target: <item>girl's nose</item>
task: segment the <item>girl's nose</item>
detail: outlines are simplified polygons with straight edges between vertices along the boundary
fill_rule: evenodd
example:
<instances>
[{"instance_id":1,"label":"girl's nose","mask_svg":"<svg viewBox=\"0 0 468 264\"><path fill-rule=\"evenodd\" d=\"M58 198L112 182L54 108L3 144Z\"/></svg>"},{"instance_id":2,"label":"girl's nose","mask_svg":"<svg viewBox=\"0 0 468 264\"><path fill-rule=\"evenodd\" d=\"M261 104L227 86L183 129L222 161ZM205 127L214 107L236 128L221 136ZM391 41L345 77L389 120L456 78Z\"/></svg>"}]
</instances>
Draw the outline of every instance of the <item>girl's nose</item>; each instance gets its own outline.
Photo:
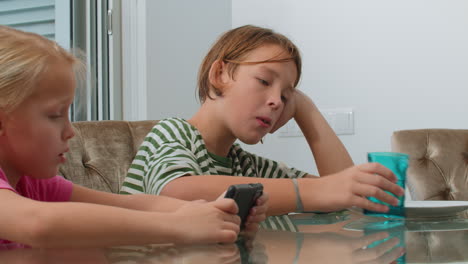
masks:
<instances>
[{"instance_id":1,"label":"girl's nose","mask_svg":"<svg viewBox=\"0 0 468 264\"><path fill-rule=\"evenodd\" d=\"M67 120L63 133L63 138L64 140L68 140L74 137L75 136L75 132L73 126L72 126L70 121L68 120Z\"/></svg>"}]
</instances>

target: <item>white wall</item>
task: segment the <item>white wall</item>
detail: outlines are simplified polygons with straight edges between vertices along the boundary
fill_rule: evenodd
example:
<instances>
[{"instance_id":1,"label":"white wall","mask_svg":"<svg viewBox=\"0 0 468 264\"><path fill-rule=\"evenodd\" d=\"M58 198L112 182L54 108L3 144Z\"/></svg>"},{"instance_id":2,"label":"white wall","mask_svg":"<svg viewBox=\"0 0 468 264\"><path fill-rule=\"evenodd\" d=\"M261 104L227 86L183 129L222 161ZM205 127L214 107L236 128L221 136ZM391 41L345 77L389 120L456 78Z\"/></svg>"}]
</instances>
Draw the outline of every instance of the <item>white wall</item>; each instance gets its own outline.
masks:
<instances>
[{"instance_id":1,"label":"white wall","mask_svg":"<svg viewBox=\"0 0 468 264\"><path fill-rule=\"evenodd\" d=\"M290 37L301 49L304 63L302 80L299 88L311 97L320 108L353 108L355 115L355 134L340 136L356 163L365 162L367 151L390 151L390 138L393 130L423 128L468 128L468 15L468 0L399 0L387 1L365 0L345 0L341 1L301 0L288 1L272 0L234 0L232 4L232 27L249 24L270 27ZM280 138L276 135L269 135L264 144L250 147L254 151L311 172L317 172L304 138Z\"/></svg>"},{"instance_id":2,"label":"white wall","mask_svg":"<svg viewBox=\"0 0 468 264\"><path fill-rule=\"evenodd\" d=\"M196 90L196 82L199 65L212 44L221 33L231 28L231 0L160 0L156 1L150 0L146 1L147 17L147 72L147 118L152 119L160 119L173 116L188 118L192 116L199 107Z\"/></svg>"}]
</instances>

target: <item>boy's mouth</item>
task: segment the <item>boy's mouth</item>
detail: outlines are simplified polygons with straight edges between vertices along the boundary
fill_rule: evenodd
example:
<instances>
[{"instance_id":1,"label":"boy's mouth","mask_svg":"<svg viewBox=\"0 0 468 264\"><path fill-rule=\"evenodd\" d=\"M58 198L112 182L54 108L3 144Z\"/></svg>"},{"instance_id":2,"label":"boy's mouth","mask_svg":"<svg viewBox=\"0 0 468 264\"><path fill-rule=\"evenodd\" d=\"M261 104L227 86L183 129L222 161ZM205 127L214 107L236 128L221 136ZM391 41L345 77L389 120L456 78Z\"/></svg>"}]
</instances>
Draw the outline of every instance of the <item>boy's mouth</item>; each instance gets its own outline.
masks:
<instances>
[{"instance_id":1,"label":"boy's mouth","mask_svg":"<svg viewBox=\"0 0 468 264\"><path fill-rule=\"evenodd\" d=\"M256 118L260 124L261 125L264 127L269 127L271 124L271 119L267 117L258 117Z\"/></svg>"}]
</instances>

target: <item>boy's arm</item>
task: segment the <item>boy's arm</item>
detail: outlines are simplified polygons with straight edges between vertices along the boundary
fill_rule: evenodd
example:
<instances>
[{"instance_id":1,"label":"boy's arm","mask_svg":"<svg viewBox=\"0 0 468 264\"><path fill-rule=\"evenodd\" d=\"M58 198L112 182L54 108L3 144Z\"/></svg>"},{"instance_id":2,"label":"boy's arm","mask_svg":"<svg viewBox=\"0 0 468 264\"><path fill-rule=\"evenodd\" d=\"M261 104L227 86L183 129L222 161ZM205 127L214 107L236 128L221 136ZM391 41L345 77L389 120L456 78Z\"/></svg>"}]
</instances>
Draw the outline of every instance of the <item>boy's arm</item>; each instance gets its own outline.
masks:
<instances>
[{"instance_id":1,"label":"boy's arm","mask_svg":"<svg viewBox=\"0 0 468 264\"><path fill-rule=\"evenodd\" d=\"M318 109L310 98L299 90L295 90L293 95L288 100L279 119L270 132L272 134L294 117L308 143L315 160L320 175L323 176L333 174L354 165L349 154L342 143L326 121ZM311 175L305 177L311 177Z\"/></svg>"},{"instance_id":2,"label":"boy's arm","mask_svg":"<svg viewBox=\"0 0 468 264\"><path fill-rule=\"evenodd\" d=\"M296 199L292 180L288 178L281 179L261 178L219 175L195 175L180 177L171 181L162 189L161 195L165 195L185 200L191 200L202 199L211 201L215 199L231 185L238 184L259 183L263 184L265 193L268 193L269 198L267 215L277 215L284 214L295 211L296 207Z\"/></svg>"},{"instance_id":3,"label":"boy's arm","mask_svg":"<svg viewBox=\"0 0 468 264\"><path fill-rule=\"evenodd\" d=\"M343 144L327 122L311 99L301 92L300 91L296 91L295 111L294 118L304 135L309 145L314 157L320 175L324 176L339 172L354 165L350 156Z\"/></svg>"},{"instance_id":4,"label":"boy's arm","mask_svg":"<svg viewBox=\"0 0 468 264\"><path fill-rule=\"evenodd\" d=\"M343 170L332 177L304 178L298 179L300 195L305 211L321 211L325 212L339 210L355 206L369 210L381 212L387 211L388 207L372 202L364 197L372 196L389 204L396 204L399 200L384 191L389 191L398 195L403 195L404 190L394 183L397 179L392 172L378 163L367 163ZM220 175L197 175L178 178L168 183L163 189L161 194L187 200L201 199L212 200L216 198L219 193L225 190L231 184L260 183L264 184L264 191L269 194L268 215L280 215L295 211L297 206L296 195L293 183L291 179L258 178ZM382 177L375 177L376 173Z\"/></svg>"},{"instance_id":5,"label":"boy's arm","mask_svg":"<svg viewBox=\"0 0 468 264\"><path fill-rule=\"evenodd\" d=\"M0 220L0 238L9 240L35 247L93 247L158 243L195 243L234 242L237 236L239 221L238 216L234 215L237 211L234 202L225 199L211 203L198 203L194 202L184 206L175 212L170 213L147 212L110 206L75 202L40 202L25 198L9 190L0 189L0 205L5 214Z\"/></svg>"}]
</instances>

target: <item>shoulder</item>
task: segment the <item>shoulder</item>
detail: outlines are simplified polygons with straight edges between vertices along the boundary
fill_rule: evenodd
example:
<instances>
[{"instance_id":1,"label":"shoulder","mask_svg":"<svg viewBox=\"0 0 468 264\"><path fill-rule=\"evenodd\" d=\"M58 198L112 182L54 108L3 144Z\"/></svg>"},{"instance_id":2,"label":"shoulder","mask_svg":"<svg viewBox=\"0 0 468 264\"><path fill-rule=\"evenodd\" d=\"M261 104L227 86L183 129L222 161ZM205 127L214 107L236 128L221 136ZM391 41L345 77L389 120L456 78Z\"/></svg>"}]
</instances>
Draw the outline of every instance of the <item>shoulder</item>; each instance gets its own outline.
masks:
<instances>
[{"instance_id":1,"label":"shoulder","mask_svg":"<svg viewBox=\"0 0 468 264\"><path fill-rule=\"evenodd\" d=\"M73 183L66 179L61 176L56 176L51 178L45 179L37 179L27 176L23 176L17 185L17 191L21 194L32 199L42 201L68 201L71 195L73 187Z\"/></svg>"},{"instance_id":2,"label":"shoulder","mask_svg":"<svg viewBox=\"0 0 468 264\"><path fill-rule=\"evenodd\" d=\"M147 136L147 137L155 139L162 142L167 142L185 140L189 140L193 141L197 136L199 134L197 130L185 120L180 118L167 118L169 119L164 119L159 122L155 125Z\"/></svg>"},{"instance_id":3,"label":"shoulder","mask_svg":"<svg viewBox=\"0 0 468 264\"><path fill-rule=\"evenodd\" d=\"M5 189L10 190L16 192L12 186L4 179L0 177L0 189Z\"/></svg>"},{"instance_id":4,"label":"shoulder","mask_svg":"<svg viewBox=\"0 0 468 264\"><path fill-rule=\"evenodd\" d=\"M58 175L51 178L43 179L39 179L33 178L29 176L23 176L20 182L20 183L25 184L23 185L29 184L33 185L39 188L62 188L66 187L67 188L71 188L73 184L72 183L72 182L59 175Z\"/></svg>"},{"instance_id":5,"label":"shoulder","mask_svg":"<svg viewBox=\"0 0 468 264\"><path fill-rule=\"evenodd\" d=\"M185 120L181 118L168 118L162 120L155 125L147 135L140 147L137 156L143 156L148 157L165 149L184 149L191 152L195 152L203 143L201 136L197 129L190 124Z\"/></svg>"}]
</instances>

